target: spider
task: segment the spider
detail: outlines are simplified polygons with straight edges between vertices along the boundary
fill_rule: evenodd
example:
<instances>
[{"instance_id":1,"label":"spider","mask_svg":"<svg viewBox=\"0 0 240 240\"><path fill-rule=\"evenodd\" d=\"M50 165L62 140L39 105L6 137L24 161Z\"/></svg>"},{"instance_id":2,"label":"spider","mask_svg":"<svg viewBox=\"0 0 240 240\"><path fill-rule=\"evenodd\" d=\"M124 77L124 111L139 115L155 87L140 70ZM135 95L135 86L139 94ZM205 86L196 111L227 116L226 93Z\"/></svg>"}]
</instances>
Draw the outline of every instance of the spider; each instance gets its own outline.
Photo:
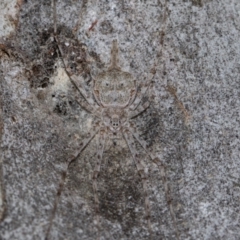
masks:
<instances>
[{"instance_id":1,"label":"spider","mask_svg":"<svg viewBox=\"0 0 240 240\"><path fill-rule=\"evenodd\" d=\"M152 68L151 75L145 84L138 87L134 78L130 73L122 71L119 65L118 54L118 45L117 40L112 40L111 56L111 60L107 71L102 72L93 78L94 84L91 97L87 92L84 87L78 84L79 80L79 76L69 73L71 72L67 67L68 65L64 57L64 53L57 35L56 18L56 2L53 0L54 18L54 41L57 47L57 51L62 61L66 73L70 81L81 97L77 97L77 101L81 108L82 108L97 118L90 133L79 143L79 149L66 161L66 168L63 173L53 208L52 214L50 217L50 222L47 229L45 239L48 239L50 233L57 207L65 182L70 165L79 158L83 151L94 138L98 134L99 140L96 152L96 156L95 165L92 174L92 187L94 196L96 220L98 231L98 239L99 237L100 222L99 213L98 184L98 177L101 170L101 164L106 143L110 140L124 139L131 153L133 161L135 165L143 186L145 216L150 234L151 236L151 215L147 184L148 178L144 167L142 163L140 154L136 146L136 142L142 147L153 163L157 165L160 171L164 188L166 199L176 232L177 239L179 239L178 232L176 225L176 220L171 201L170 192L166 178L165 167L161 160L154 154L148 151L146 142L140 138L135 125L132 119L142 114L150 105L150 100L143 101L147 92L151 90L152 81L155 75L155 68Z\"/></svg>"},{"instance_id":2,"label":"spider","mask_svg":"<svg viewBox=\"0 0 240 240\"><path fill-rule=\"evenodd\" d=\"M152 80L155 74L155 70L152 71L151 76L144 85L142 85L139 92L136 83L136 81L130 73L122 71L118 62L118 47L117 40L113 40L112 44L110 65L106 71L99 74L94 80L93 94L94 98L88 96L83 87L78 87L76 83L79 78L75 75L71 76L66 67L63 56L63 52L56 36L55 38L67 75L82 97L78 99L78 104L87 111L98 118L92 130L86 138L81 142L77 152L67 160L67 168L63 175L57 195L52 216L50 220L50 224L47 231L46 240L49 234L59 198L60 197L68 170L71 163L78 159L82 152L96 135L99 134L99 141L96 154L95 166L92 175L92 186L94 195L95 207L98 229L99 227L99 207L97 179L101 170L100 168L105 146L108 140L115 140L121 138L125 139L142 182L145 199L144 204L146 218L149 231L151 234L150 207L147 186L148 177L140 160L141 158L136 148L135 141L139 143L153 162L158 166L161 171L167 201L170 207L171 216L173 213L169 191L166 179L164 166L159 158L148 151L146 142L140 138L136 130L136 126L131 120L144 112L150 105L149 101L142 102L144 96L150 88Z\"/></svg>"}]
</instances>

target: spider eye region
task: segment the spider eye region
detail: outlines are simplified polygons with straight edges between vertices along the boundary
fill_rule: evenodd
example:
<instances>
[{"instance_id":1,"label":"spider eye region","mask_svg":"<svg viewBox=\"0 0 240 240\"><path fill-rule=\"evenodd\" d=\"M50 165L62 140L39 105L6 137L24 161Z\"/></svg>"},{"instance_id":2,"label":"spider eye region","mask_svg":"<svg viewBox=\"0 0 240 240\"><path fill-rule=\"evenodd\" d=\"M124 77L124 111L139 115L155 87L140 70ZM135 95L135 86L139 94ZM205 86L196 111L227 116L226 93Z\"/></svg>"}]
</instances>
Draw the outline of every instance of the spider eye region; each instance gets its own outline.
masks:
<instances>
[{"instance_id":1,"label":"spider eye region","mask_svg":"<svg viewBox=\"0 0 240 240\"><path fill-rule=\"evenodd\" d=\"M106 82L104 83L105 87L110 87L110 83L108 82Z\"/></svg>"},{"instance_id":2,"label":"spider eye region","mask_svg":"<svg viewBox=\"0 0 240 240\"><path fill-rule=\"evenodd\" d=\"M102 114L102 120L103 122L106 127L113 132L117 132L121 130L121 129L126 123L128 119L128 113L126 110L118 108L110 107L109 108L105 108Z\"/></svg>"},{"instance_id":3,"label":"spider eye region","mask_svg":"<svg viewBox=\"0 0 240 240\"><path fill-rule=\"evenodd\" d=\"M120 121L119 116L114 114L111 119L110 121L111 125L114 129L117 129L120 125Z\"/></svg>"}]
</instances>

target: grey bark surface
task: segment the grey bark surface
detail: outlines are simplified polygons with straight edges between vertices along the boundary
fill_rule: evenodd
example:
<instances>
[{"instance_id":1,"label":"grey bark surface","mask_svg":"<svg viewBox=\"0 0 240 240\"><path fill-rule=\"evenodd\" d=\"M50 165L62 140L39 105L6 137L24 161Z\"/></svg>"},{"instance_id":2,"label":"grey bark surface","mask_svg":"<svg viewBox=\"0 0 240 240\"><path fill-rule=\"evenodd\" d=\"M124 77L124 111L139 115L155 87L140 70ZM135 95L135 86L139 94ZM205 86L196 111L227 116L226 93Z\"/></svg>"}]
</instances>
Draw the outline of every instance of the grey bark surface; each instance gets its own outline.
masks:
<instances>
[{"instance_id":1,"label":"grey bark surface","mask_svg":"<svg viewBox=\"0 0 240 240\"><path fill-rule=\"evenodd\" d=\"M156 69L153 85L154 98L146 111L135 119L139 135L147 142L149 151L159 156L165 165L176 222L174 226L165 194L160 170L150 160L139 144L137 148L148 176L152 231L152 239L176 239L176 227L181 239L224 239L233 240L240 239L240 159L239 133L240 91L240 43L240 0L211 0L129 1L69 1L56 1L57 16L56 21L57 35L70 70L75 74L79 74L86 92L91 93L94 77L109 66L112 39L118 39L120 65L123 70L132 74L139 86L146 81L152 69ZM53 40L54 27L52 3L47 1L13 1L12 7L6 8L3 0L0 10L6 21L0 17L1 36L0 41L1 58L0 80L2 135L1 145L2 177L4 215L0 223L0 239L45 239L63 171L69 158L79 147L80 141L86 137L93 127L94 117L79 106L76 101L79 96L66 75ZM101 226L99 239L150 239L144 209L144 194L141 179L134 164L129 150L124 140L109 141L105 148L98 185ZM97 136L86 148L78 159L70 166L50 233L50 239L97 239L97 228L95 223L94 198L92 187L92 174L96 160ZM78 49L77 56L73 56L73 50Z\"/></svg>"}]
</instances>

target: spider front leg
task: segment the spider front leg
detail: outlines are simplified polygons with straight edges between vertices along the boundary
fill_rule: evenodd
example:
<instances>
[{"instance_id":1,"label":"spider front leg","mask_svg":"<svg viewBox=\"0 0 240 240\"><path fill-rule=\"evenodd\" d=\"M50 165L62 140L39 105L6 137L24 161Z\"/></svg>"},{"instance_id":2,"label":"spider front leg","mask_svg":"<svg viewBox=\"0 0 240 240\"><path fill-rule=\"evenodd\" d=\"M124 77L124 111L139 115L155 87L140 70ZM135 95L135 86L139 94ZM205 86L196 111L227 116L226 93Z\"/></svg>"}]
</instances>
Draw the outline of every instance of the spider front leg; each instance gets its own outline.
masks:
<instances>
[{"instance_id":1,"label":"spider front leg","mask_svg":"<svg viewBox=\"0 0 240 240\"><path fill-rule=\"evenodd\" d=\"M142 165L140 161L140 157L138 153L134 142L134 138L133 138L131 133L128 129L124 129L123 131L123 135L126 141L131 153L135 164L138 172L140 176L142 181L144 194L145 198L145 213L148 225L148 228L151 235L151 228L150 213L150 209L149 198L147 188L148 190L147 183L147 176L144 170L144 166Z\"/></svg>"},{"instance_id":2,"label":"spider front leg","mask_svg":"<svg viewBox=\"0 0 240 240\"><path fill-rule=\"evenodd\" d=\"M160 158L151 153L147 150L147 144L144 140L140 139L139 135L138 135L135 127L133 123L131 123L131 125L128 129L131 134L140 144L150 158L152 162L156 164L158 167L161 174L162 179L164 187L165 195L166 199L170 212L176 234L177 239L179 239L179 235L177 226L176 221L176 216L175 216L173 208L171 195L166 175L166 170L165 166L160 159Z\"/></svg>"},{"instance_id":3,"label":"spider front leg","mask_svg":"<svg viewBox=\"0 0 240 240\"><path fill-rule=\"evenodd\" d=\"M99 140L98 144L97 155L96 161L94 169L92 176L93 183L92 183L94 195L95 207L96 217L98 232L98 240L99 238L100 229L99 210L99 201L98 196L97 179L100 172L102 158L104 150L104 147L106 142L107 134L105 131L105 129L101 129L100 132Z\"/></svg>"},{"instance_id":4,"label":"spider front leg","mask_svg":"<svg viewBox=\"0 0 240 240\"><path fill-rule=\"evenodd\" d=\"M50 217L49 224L46 233L45 240L47 240L49 239L49 235L52 227L53 221L55 217L60 197L62 193L67 175L67 173L71 163L75 161L80 155L82 152L87 146L99 131L100 129L100 128L97 123L93 128L93 129L89 134L88 132L88 137L83 140L80 144L80 150L76 151L66 162L66 167L64 171L63 169L62 175L59 186L57 192L55 200L53 207L52 213Z\"/></svg>"}]
</instances>

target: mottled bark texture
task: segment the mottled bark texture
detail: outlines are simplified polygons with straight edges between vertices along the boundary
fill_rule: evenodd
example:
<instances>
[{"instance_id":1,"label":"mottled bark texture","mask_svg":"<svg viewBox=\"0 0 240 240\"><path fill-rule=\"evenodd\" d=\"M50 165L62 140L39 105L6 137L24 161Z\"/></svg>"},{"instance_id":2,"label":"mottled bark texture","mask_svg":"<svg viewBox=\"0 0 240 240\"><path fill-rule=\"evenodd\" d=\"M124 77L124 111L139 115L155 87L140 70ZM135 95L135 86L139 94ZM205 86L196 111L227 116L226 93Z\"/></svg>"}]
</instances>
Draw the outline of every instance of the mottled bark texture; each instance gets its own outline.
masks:
<instances>
[{"instance_id":1,"label":"mottled bark texture","mask_svg":"<svg viewBox=\"0 0 240 240\"><path fill-rule=\"evenodd\" d=\"M152 86L154 97L150 99L151 105L144 113L134 119L139 136L147 142L149 151L159 157L165 165L170 198L166 196L160 171L136 141L136 147L147 176L146 184L149 197L152 234L152 239L177 239L177 231L180 239L218 239L239 240L240 226L240 160L239 134L240 90L240 44L240 0L156 0L110 1L76 0L56 1L56 17L54 22L54 5L49 1L42 0L20 1L3 0L0 4L0 90L2 131L1 146L1 158L3 174L0 181L3 186L4 216L0 223L0 239L44 239L46 234L67 160L80 148L79 144L94 127L95 117L78 105L82 98L69 79L64 68L54 36L55 28L69 73L79 77L79 83L91 97L95 77L108 68L110 61L110 52L113 39L118 39L119 55L119 64L122 70L133 74L138 86L145 83L154 67L156 71ZM97 229L93 187L93 172L97 158L98 137L95 137L75 162L69 167L48 239L97 239L97 234L102 239L150 239L144 207L145 194L143 183L124 139L108 142L104 150L100 173L97 179L99 207L100 229ZM177 219L174 225L169 206Z\"/></svg>"}]
</instances>

